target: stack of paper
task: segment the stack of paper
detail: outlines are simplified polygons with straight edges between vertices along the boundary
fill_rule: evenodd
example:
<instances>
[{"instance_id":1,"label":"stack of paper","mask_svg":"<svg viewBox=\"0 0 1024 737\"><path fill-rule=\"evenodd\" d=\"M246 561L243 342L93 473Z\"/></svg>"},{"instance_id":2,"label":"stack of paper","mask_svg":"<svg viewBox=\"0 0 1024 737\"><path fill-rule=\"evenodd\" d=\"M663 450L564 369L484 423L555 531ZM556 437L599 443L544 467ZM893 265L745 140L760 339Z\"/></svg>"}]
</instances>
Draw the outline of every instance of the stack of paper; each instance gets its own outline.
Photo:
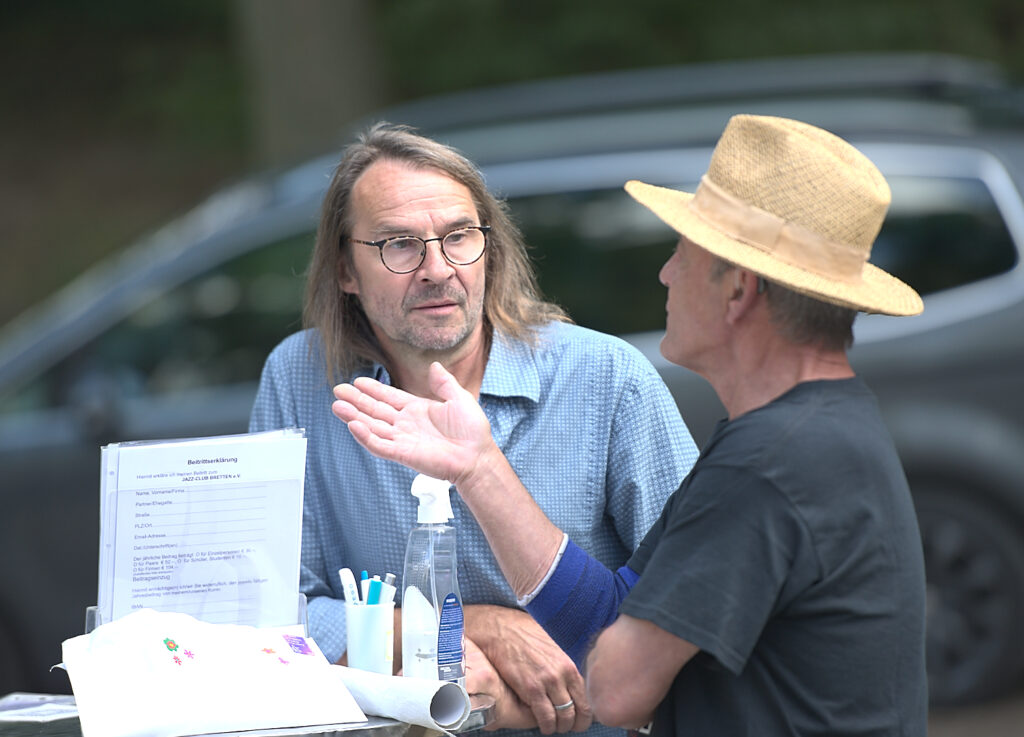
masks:
<instances>
[{"instance_id":1,"label":"stack of paper","mask_svg":"<svg viewBox=\"0 0 1024 737\"><path fill-rule=\"evenodd\" d=\"M306 442L303 430L292 429L262 433L182 440L112 444L102 448L101 509L98 609L98 623L109 622L141 608L187 613L208 622L274 627L299 622L298 581Z\"/></svg>"}]
</instances>

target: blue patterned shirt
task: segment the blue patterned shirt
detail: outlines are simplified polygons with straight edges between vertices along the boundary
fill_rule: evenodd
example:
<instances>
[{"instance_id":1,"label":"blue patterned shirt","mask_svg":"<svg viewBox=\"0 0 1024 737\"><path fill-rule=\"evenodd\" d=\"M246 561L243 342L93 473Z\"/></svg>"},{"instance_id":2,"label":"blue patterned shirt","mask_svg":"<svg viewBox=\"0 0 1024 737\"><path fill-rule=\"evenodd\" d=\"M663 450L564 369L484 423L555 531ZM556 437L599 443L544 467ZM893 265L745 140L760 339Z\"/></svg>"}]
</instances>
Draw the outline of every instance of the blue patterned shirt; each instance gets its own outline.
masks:
<instances>
[{"instance_id":1,"label":"blue patterned shirt","mask_svg":"<svg viewBox=\"0 0 1024 737\"><path fill-rule=\"evenodd\" d=\"M535 345L494 335L479 397L497 443L526 487L549 518L579 546L613 571L626 562L697 458L698 452L672 397L654 368L636 349L623 340L574 325L555 322L540 328ZM300 586L308 598L309 631L330 661L336 661L346 649L344 600L337 572L343 566L376 574L396 573L400 592L407 535L416 522L417 500L409 493L415 472L399 464L374 457L357 444L344 425L331 411L333 396L316 332L290 335L272 353L266 363L250 421L250 432L294 426L307 430L307 451ZM456 493L451 496L457 538L458 580L464 604L491 604L517 608L516 597L507 584L479 526ZM390 384L388 372L380 365L360 373Z\"/></svg>"}]
</instances>

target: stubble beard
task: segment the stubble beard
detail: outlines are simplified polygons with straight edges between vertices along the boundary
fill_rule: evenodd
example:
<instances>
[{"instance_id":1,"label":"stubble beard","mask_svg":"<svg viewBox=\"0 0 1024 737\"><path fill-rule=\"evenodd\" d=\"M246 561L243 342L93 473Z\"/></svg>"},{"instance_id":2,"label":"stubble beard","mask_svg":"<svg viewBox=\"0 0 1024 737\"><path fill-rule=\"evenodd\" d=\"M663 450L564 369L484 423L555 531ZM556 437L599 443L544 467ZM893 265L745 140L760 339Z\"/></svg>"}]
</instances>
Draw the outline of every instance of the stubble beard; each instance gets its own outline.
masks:
<instances>
[{"instance_id":1,"label":"stubble beard","mask_svg":"<svg viewBox=\"0 0 1024 737\"><path fill-rule=\"evenodd\" d=\"M482 318L482 300L473 304L465 292L455 293L451 290L444 289L425 294L418 294L415 298L403 301L402 308L402 316L393 339L417 350L433 352L443 352L450 351L462 344L471 337L479 325ZM451 319L462 318L459 323L453 324L447 320L440 324L435 325L425 324L408 319L416 305L435 299L445 299L456 303L460 309Z\"/></svg>"}]
</instances>

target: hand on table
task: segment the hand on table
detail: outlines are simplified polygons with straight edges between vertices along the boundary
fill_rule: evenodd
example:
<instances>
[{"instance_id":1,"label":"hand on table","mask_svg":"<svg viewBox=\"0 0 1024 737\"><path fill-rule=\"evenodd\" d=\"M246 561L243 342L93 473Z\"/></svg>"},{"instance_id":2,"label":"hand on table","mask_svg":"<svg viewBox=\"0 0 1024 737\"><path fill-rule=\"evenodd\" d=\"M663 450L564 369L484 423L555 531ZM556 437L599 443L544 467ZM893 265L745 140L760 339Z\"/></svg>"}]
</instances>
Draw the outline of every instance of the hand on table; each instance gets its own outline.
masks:
<instances>
[{"instance_id":1,"label":"hand on table","mask_svg":"<svg viewBox=\"0 0 1024 737\"><path fill-rule=\"evenodd\" d=\"M531 711L542 734L585 730L591 725L593 716L586 694L583 678L572 661L529 614L520 610L494 606L477 605L466 607L467 640L471 631L476 643L483 651L504 682ZM571 704L561 710L554 707Z\"/></svg>"},{"instance_id":2,"label":"hand on table","mask_svg":"<svg viewBox=\"0 0 1024 737\"><path fill-rule=\"evenodd\" d=\"M495 705L494 720L485 727L486 731L502 728L531 729L537 726L531 710L520 701L516 695L502 679L486 656L470 638L465 637L466 670L466 689L471 694L484 694L493 698Z\"/></svg>"}]
</instances>

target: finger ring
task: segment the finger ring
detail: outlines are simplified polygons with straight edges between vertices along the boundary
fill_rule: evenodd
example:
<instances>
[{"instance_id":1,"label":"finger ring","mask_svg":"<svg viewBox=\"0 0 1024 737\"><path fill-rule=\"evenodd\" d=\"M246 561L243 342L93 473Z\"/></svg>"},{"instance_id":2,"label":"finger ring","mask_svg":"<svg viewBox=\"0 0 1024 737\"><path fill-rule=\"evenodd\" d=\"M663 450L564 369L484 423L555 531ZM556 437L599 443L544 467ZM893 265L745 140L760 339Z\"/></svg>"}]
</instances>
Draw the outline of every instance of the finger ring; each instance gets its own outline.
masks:
<instances>
[{"instance_id":1,"label":"finger ring","mask_svg":"<svg viewBox=\"0 0 1024 737\"><path fill-rule=\"evenodd\" d=\"M553 705L556 711L562 711L574 706L574 702L571 698L567 703L560 705Z\"/></svg>"}]
</instances>

